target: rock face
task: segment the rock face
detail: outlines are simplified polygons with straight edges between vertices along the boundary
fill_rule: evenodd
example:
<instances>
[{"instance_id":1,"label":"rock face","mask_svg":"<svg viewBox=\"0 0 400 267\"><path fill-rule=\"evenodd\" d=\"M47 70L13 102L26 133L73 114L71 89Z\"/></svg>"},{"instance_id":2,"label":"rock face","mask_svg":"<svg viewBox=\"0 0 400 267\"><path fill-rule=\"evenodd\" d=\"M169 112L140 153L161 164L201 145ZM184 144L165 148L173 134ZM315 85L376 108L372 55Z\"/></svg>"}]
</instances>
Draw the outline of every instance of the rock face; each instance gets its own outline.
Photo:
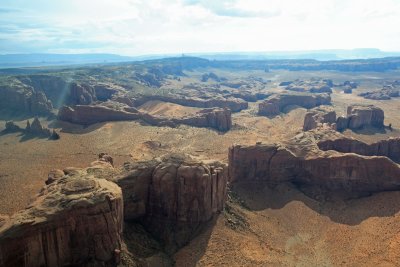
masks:
<instances>
[{"instance_id":1,"label":"rock face","mask_svg":"<svg viewBox=\"0 0 400 267\"><path fill-rule=\"evenodd\" d=\"M384 127L384 114L383 110L379 108L372 105L352 105L348 107L347 112L348 124L348 128L353 129L359 129L364 127L369 126L380 128Z\"/></svg>"},{"instance_id":2,"label":"rock face","mask_svg":"<svg viewBox=\"0 0 400 267\"><path fill-rule=\"evenodd\" d=\"M124 165L123 173L113 180L121 187L124 196L125 220L140 220L149 232L163 240L169 252L181 247L194 237L198 230L218 212L223 210L226 195L227 175L226 165L216 162L206 164L181 155L171 155L161 159Z\"/></svg>"},{"instance_id":3,"label":"rock face","mask_svg":"<svg viewBox=\"0 0 400 267\"><path fill-rule=\"evenodd\" d=\"M384 128L384 114L383 110L379 108L372 105L350 105L347 110L347 117L343 117L341 116L336 119L336 115L335 111L331 108L326 107L320 108L315 108L306 113L304 121L303 130L306 131L316 128L324 124L328 125L333 129L340 131L343 131L347 129L358 130L367 127Z\"/></svg>"},{"instance_id":4,"label":"rock face","mask_svg":"<svg viewBox=\"0 0 400 267\"><path fill-rule=\"evenodd\" d=\"M284 111L285 108L292 105L297 105L309 109L317 106L324 105L329 105L331 102L331 97L327 94L281 94L279 95L274 95L259 104L259 110L258 114L268 116L274 116L279 114Z\"/></svg>"},{"instance_id":5,"label":"rock face","mask_svg":"<svg viewBox=\"0 0 400 267\"><path fill-rule=\"evenodd\" d=\"M304 121L303 130L304 131L306 131L317 128L319 126L324 124L324 123L333 125L334 123L336 126L336 112L332 109L334 108L326 107L319 107L313 109L306 113Z\"/></svg>"},{"instance_id":6,"label":"rock face","mask_svg":"<svg viewBox=\"0 0 400 267\"><path fill-rule=\"evenodd\" d=\"M123 203L121 189L113 183L102 179L98 179L85 170L76 169L67 174L62 171L58 171L59 176L45 186L35 202L28 208L14 215L6 221L0 229L0 265L12 267L58 266L116 266L115 251L121 249L123 216Z\"/></svg>"},{"instance_id":7,"label":"rock face","mask_svg":"<svg viewBox=\"0 0 400 267\"><path fill-rule=\"evenodd\" d=\"M322 150L326 151L333 150L344 153L353 153L361 155L370 156L385 156L396 162L400 163L400 138L390 138L386 140L382 140L378 142L370 144L367 144L358 140L345 137L335 139L331 140L325 140L318 142L318 147Z\"/></svg>"},{"instance_id":8,"label":"rock face","mask_svg":"<svg viewBox=\"0 0 400 267\"><path fill-rule=\"evenodd\" d=\"M229 109L222 109L218 108L208 109L204 109L191 116L180 118L171 118L153 116L147 113L141 112L134 108L125 106L118 109L102 105L76 105L78 106L71 107L65 106L59 110L58 118L61 120L84 125L88 125L96 123L109 121L142 120L152 125L161 126L166 126L175 127L180 124L184 124L196 127L209 127L221 131L228 131L231 127L232 123L231 118L231 113Z\"/></svg>"},{"instance_id":9,"label":"rock face","mask_svg":"<svg viewBox=\"0 0 400 267\"><path fill-rule=\"evenodd\" d=\"M136 99L134 102L134 106L139 106L147 102L152 100L156 100L173 103L185 106L204 108L216 108L214 107L223 108L229 108L233 112L238 112L244 109L248 109L248 103L242 99L236 98L214 98L216 97L206 99L195 97L187 97L176 95L165 96L159 95L147 95Z\"/></svg>"},{"instance_id":10,"label":"rock face","mask_svg":"<svg viewBox=\"0 0 400 267\"><path fill-rule=\"evenodd\" d=\"M69 94L69 103L73 105L87 105L92 103L97 100L96 95L94 88L86 84L82 84L74 82L69 85L70 90Z\"/></svg>"},{"instance_id":11,"label":"rock face","mask_svg":"<svg viewBox=\"0 0 400 267\"><path fill-rule=\"evenodd\" d=\"M247 146L243 146L237 145L230 148L229 153L229 177L232 182L262 182L274 184L286 181L302 185L317 186L330 190L342 190L356 192L370 192L386 190L396 190L400 189L400 166L388 158L380 156L366 156L350 153L340 153L336 151L323 151L319 149L314 138L313 133L307 132L300 135L294 139L292 143L286 145L278 144Z\"/></svg>"},{"instance_id":12,"label":"rock face","mask_svg":"<svg viewBox=\"0 0 400 267\"><path fill-rule=\"evenodd\" d=\"M129 112L125 110L118 110L110 108L105 106L85 105L77 105L75 106L64 106L59 110L58 117L59 120L66 121L77 124L88 125L101 122L112 121L135 120L139 118L138 113Z\"/></svg>"},{"instance_id":13,"label":"rock face","mask_svg":"<svg viewBox=\"0 0 400 267\"><path fill-rule=\"evenodd\" d=\"M45 94L40 91L36 91L31 87L24 84L17 83L13 86L0 86L0 110L4 110L23 113L25 114L40 115L49 115L53 108L52 103L47 99Z\"/></svg>"}]
</instances>

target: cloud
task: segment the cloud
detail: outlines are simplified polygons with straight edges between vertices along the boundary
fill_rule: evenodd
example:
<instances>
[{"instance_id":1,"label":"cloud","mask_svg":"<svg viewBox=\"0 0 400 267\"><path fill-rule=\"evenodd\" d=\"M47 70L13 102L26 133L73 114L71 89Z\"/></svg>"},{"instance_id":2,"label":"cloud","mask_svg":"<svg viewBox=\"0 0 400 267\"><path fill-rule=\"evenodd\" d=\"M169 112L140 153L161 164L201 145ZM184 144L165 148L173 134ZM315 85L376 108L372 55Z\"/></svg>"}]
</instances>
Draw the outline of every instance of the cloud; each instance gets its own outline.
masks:
<instances>
[{"instance_id":1,"label":"cloud","mask_svg":"<svg viewBox=\"0 0 400 267\"><path fill-rule=\"evenodd\" d=\"M396 0L380 0L378 5L375 0L309 0L305 1L291 0L120 0L37 0L33 1L23 0L2 0L3 6L0 10L0 53L37 52L103 52L129 55L197 52L236 51L302 50L334 48L376 47L385 50L400 50L400 37L396 25L400 25L400 3Z\"/></svg>"},{"instance_id":2,"label":"cloud","mask_svg":"<svg viewBox=\"0 0 400 267\"><path fill-rule=\"evenodd\" d=\"M280 11L272 10L248 10L238 7L237 5L239 1L235 0L223 0L219 1L205 0L185 0L182 2L186 5L197 5L209 10L213 13L219 16L236 17L250 18L253 17L261 17L265 18L272 17L280 15Z\"/></svg>"}]
</instances>

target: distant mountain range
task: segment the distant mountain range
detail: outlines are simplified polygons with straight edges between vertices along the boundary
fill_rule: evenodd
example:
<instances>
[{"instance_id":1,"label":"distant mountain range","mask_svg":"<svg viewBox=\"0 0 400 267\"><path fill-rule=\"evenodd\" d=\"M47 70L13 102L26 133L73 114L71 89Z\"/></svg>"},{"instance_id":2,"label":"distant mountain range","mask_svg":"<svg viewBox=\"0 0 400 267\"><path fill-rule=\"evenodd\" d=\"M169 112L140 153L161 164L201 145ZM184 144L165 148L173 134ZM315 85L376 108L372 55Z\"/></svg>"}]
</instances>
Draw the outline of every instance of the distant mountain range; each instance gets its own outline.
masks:
<instances>
[{"instance_id":1,"label":"distant mountain range","mask_svg":"<svg viewBox=\"0 0 400 267\"><path fill-rule=\"evenodd\" d=\"M36 67L49 66L77 65L88 64L103 64L157 59L169 57L183 56L192 56L199 57L211 60L259 60L282 59L312 59L322 61L334 60L355 59L381 58L386 57L396 57L400 56L400 52L387 52L372 48L363 48L365 49L342 50L338 49L326 50L300 51L259 52L246 52L196 53L174 54L164 54L137 56L124 56L113 54L49 54L45 53L25 54L10 54L0 55L0 68Z\"/></svg>"}]
</instances>

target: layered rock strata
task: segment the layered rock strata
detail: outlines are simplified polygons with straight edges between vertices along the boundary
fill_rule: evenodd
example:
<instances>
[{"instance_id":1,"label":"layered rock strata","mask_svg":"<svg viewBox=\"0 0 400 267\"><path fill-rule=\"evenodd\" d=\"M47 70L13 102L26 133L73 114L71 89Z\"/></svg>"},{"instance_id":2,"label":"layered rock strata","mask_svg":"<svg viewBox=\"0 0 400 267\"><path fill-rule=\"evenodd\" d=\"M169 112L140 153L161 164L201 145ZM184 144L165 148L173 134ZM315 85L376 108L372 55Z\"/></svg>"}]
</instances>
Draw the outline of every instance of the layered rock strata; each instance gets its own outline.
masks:
<instances>
[{"instance_id":1,"label":"layered rock strata","mask_svg":"<svg viewBox=\"0 0 400 267\"><path fill-rule=\"evenodd\" d=\"M146 229L164 242L168 251L174 251L184 245L195 236L199 229L217 213L223 210L226 195L227 177L227 170L226 165L216 162L203 163L181 155L171 155L160 159L156 159L151 161L125 164L121 174L113 179L122 189L124 197L124 216L127 221L141 221Z\"/></svg>"},{"instance_id":2,"label":"layered rock strata","mask_svg":"<svg viewBox=\"0 0 400 267\"><path fill-rule=\"evenodd\" d=\"M374 143L368 144L355 139L344 137L338 138L325 140L318 142L318 147L322 150L326 151L333 150L344 153L353 153L361 155L370 156L383 156L387 157L396 162L400 163L400 138L391 138L384 140L379 141Z\"/></svg>"},{"instance_id":3,"label":"layered rock strata","mask_svg":"<svg viewBox=\"0 0 400 267\"><path fill-rule=\"evenodd\" d=\"M321 107L315 108L311 110L306 113L303 126L303 130L306 131L317 128L325 124L336 130L341 131L348 129L357 130L368 127L380 128L384 128L384 111L381 109L372 105L350 105L347 110L347 117L340 116L336 118L336 113L332 108L326 107Z\"/></svg>"},{"instance_id":4,"label":"layered rock strata","mask_svg":"<svg viewBox=\"0 0 400 267\"><path fill-rule=\"evenodd\" d=\"M274 95L259 104L259 108L258 115L273 116L279 115L282 111L283 112L286 107L294 105L303 107L308 109L313 108L317 106L324 105L329 105L331 102L331 97L327 94L311 94L300 93L296 94L286 94Z\"/></svg>"},{"instance_id":5,"label":"layered rock strata","mask_svg":"<svg viewBox=\"0 0 400 267\"><path fill-rule=\"evenodd\" d=\"M320 133L312 132L307 132L301 134L286 144L261 144L250 146L246 146L236 145L231 147L229 151L229 177L232 182L261 182L275 184L283 182L290 182L302 185L313 186L318 186L330 190L342 190L354 192L371 192L389 190L400 190L400 166L387 157L379 156L367 156L351 153L342 153L332 150L326 151L320 150L317 144L317 139L325 135Z\"/></svg>"},{"instance_id":6,"label":"layered rock strata","mask_svg":"<svg viewBox=\"0 0 400 267\"><path fill-rule=\"evenodd\" d=\"M118 252L121 248L123 219L123 202L121 189L115 184L107 180L95 178L88 170L74 169L69 168L64 171L59 170L52 175L53 179L44 187L35 202L31 206L3 221L0 231L0 266L14 267L57 266L116 266L118 262Z\"/></svg>"},{"instance_id":7,"label":"layered rock strata","mask_svg":"<svg viewBox=\"0 0 400 267\"><path fill-rule=\"evenodd\" d=\"M156 100L177 104L185 106L195 107L202 108L229 108L233 112L238 112L244 109L248 109L248 103L242 99L236 98L214 98L216 97L206 99L202 98L194 97L188 97L176 95L165 96L159 95L149 95L145 96L139 97L133 101L135 106L139 106L149 101Z\"/></svg>"},{"instance_id":8,"label":"layered rock strata","mask_svg":"<svg viewBox=\"0 0 400 267\"><path fill-rule=\"evenodd\" d=\"M101 105L78 105L73 107L65 106L60 109L58 116L60 120L66 121L77 124L88 125L101 122L112 121L117 121L142 120L152 125L159 126L166 126L175 127L180 124L184 124L197 127L209 127L221 131L227 131L232 127L231 113L229 109L222 109L218 108L208 109L204 109L191 116L180 118L170 118L154 116L147 113L141 112L134 108L130 107L124 107L120 109L113 108Z\"/></svg>"}]
</instances>

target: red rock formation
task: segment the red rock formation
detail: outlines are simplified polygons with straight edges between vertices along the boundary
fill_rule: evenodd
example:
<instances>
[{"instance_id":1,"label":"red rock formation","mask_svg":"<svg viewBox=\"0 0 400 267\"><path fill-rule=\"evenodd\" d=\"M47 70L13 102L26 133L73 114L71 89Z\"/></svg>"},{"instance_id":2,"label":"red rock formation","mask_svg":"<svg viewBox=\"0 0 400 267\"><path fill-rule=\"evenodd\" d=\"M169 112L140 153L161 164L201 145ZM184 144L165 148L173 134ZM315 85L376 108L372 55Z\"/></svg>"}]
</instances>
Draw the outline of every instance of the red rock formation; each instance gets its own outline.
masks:
<instances>
[{"instance_id":1,"label":"red rock formation","mask_svg":"<svg viewBox=\"0 0 400 267\"><path fill-rule=\"evenodd\" d=\"M400 162L400 138L390 138L386 140L382 140L371 144L367 144L358 140L345 137L335 139L331 140L323 140L318 143L318 147L322 150L326 151L329 150L333 150L344 153L353 153L361 155L370 156L385 156L391 159L396 162Z\"/></svg>"},{"instance_id":2,"label":"red rock formation","mask_svg":"<svg viewBox=\"0 0 400 267\"><path fill-rule=\"evenodd\" d=\"M173 103L185 106L204 108L227 108L234 112L238 112L244 109L248 109L248 103L242 99L236 98L210 98L206 99L195 97L185 97L177 95L164 96L158 95L147 95L136 99L134 102L135 106L139 106L147 102L152 100L156 100Z\"/></svg>"},{"instance_id":3,"label":"red rock formation","mask_svg":"<svg viewBox=\"0 0 400 267\"><path fill-rule=\"evenodd\" d=\"M167 126L174 127L180 124L184 124L196 127L208 127L216 129L220 131L228 131L231 127L232 123L231 118L231 113L229 109L218 109L220 108L206 109L202 110L190 117L176 118L156 117L144 112L140 112L134 108L130 107L124 107L120 109L113 108L102 105L79 105L72 107L64 106L59 111L58 118L61 120L84 125L88 125L101 122L110 121L137 120L142 120L152 125L161 126Z\"/></svg>"},{"instance_id":4,"label":"red rock formation","mask_svg":"<svg viewBox=\"0 0 400 267\"><path fill-rule=\"evenodd\" d=\"M71 107L67 106L63 106L59 111L58 115L58 119L69 122L79 124L85 125L89 125L95 123L110 121L135 120L139 118L138 113L129 112L122 110L118 110L104 106L86 105L78 105Z\"/></svg>"},{"instance_id":5,"label":"red rock formation","mask_svg":"<svg viewBox=\"0 0 400 267\"><path fill-rule=\"evenodd\" d=\"M306 131L317 128L319 126L325 123L332 125L335 128L333 125L334 124L336 123L336 112L331 108L326 108L328 107L324 108L315 108L306 113L303 126L303 131Z\"/></svg>"},{"instance_id":6,"label":"red rock formation","mask_svg":"<svg viewBox=\"0 0 400 267\"><path fill-rule=\"evenodd\" d=\"M369 126L380 128L383 128L384 124L384 114L383 110L379 108L372 105L350 105L347 110L347 117L349 121L348 124L348 128L353 129L359 129L364 127Z\"/></svg>"},{"instance_id":7,"label":"red rock formation","mask_svg":"<svg viewBox=\"0 0 400 267\"><path fill-rule=\"evenodd\" d=\"M59 266L115 266L115 250L120 249L123 218L123 205L121 189L113 183L102 179L97 179L84 170L75 169L75 171L61 177L60 170L54 173L57 179L53 179L45 186L35 202L28 208L14 215L4 222L0 230L0 266L14 267Z\"/></svg>"},{"instance_id":8,"label":"red rock formation","mask_svg":"<svg viewBox=\"0 0 400 267\"><path fill-rule=\"evenodd\" d=\"M165 242L168 251L173 251L184 245L195 236L198 230L218 212L223 210L226 195L227 175L225 165L216 162L207 164L179 155L172 155L161 159L130 164L125 164L123 174L113 180L122 188L124 197L125 219L130 220L138 220L142 222L146 229Z\"/></svg>"},{"instance_id":9,"label":"red rock formation","mask_svg":"<svg viewBox=\"0 0 400 267\"><path fill-rule=\"evenodd\" d=\"M237 145L230 148L229 153L229 177L232 182L259 182L278 183L284 181L290 181L295 183L316 186L320 186L330 190L342 189L350 191L369 192L387 190L396 190L400 189L400 166L386 157L378 156L366 156L355 154L347 154L334 151L325 151L319 150L315 140L313 141L312 133L306 132L292 144L280 145L276 144L268 145L243 146Z\"/></svg>"},{"instance_id":10,"label":"red rock formation","mask_svg":"<svg viewBox=\"0 0 400 267\"><path fill-rule=\"evenodd\" d=\"M258 115L273 116L277 115L282 112L283 112L286 107L292 105L297 105L309 109L317 106L330 104L331 100L330 96L327 94L303 94L297 93L299 94L286 94L274 95L259 104L259 108Z\"/></svg>"},{"instance_id":11,"label":"red rock formation","mask_svg":"<svg viewBox=\"0 0 400 267\"><path fill-rule=\"evenodd\" d=\"M47 99L45 94L40 91L36 91L30 86L22 84L17 84L13 86L0 86L0 110L6 111L11 111L34 115L49 115L53 108L52 103Z\"/></svg>"}]
</instances>

